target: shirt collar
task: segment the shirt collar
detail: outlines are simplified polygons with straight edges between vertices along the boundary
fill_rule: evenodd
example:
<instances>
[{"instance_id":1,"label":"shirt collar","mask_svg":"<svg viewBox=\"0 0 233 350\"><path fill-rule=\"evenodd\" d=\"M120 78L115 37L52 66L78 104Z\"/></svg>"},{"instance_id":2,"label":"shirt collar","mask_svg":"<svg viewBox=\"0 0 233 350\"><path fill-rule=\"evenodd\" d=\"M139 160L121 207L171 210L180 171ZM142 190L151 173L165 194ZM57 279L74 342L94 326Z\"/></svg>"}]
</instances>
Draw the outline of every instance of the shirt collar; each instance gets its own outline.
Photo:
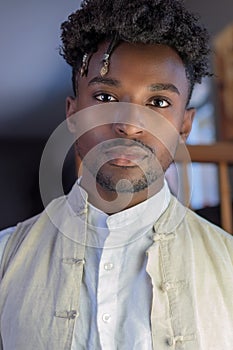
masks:
<instances>
[{"instance_id":1,"label":"shirt collar","mask_svg":"<svg viewBox=\"0 0 233 350\"><path fill-rule=\"evenodd\" d=\"M89 241L88 245L94 246L98 245L103 246L106 239L108 239L109 244L112 246L116 246L129 243L135 240L151 228L168 207L171 197L170 191L165 179L164 185L160 191L145 201L133 207L111 215L105 213L88 202L88 215L87 220L89 236L88 241ZM79 185L81 192L85 192ZM80 184L80 178L77 183Z\"/></svg>"}]
</instances>

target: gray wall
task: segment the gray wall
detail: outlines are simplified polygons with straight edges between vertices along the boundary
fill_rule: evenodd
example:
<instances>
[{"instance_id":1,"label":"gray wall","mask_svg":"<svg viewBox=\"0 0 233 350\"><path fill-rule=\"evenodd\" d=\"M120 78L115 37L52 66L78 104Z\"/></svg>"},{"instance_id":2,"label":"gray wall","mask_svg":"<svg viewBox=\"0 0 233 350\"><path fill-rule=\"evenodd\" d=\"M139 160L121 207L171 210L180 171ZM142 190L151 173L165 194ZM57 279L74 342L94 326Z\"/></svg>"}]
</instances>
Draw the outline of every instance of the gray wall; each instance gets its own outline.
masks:
<instances>
[{"instance_id":1,"label":"gray wall","mask_svg":"<svg viewBox=\"0 0 233 350\"><path fill-rule=\"evenodd\" d=\"M233 0L212 0L214 1L208 0L185 0L187 7L191 9L191 10L200 14L202 21L207 27L212 37L213 36L223 29L222 28L228 24L233 23Z\"/></svg>"}]
</instances>

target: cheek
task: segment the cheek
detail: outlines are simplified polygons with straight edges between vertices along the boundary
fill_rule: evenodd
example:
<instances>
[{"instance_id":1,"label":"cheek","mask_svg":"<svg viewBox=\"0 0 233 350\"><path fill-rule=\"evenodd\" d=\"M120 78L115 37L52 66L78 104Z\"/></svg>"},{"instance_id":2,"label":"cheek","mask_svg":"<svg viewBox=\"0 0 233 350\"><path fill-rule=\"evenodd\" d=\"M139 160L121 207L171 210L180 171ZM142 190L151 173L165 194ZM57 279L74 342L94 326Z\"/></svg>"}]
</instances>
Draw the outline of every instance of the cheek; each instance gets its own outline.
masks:
<instances>
[{"instance_id":1,"label":"cheek","mask_svg":"<svg viewBox=\"0 0 233 350\"><path fill-rule=\"evenodd\" d=\"M166 131L167 137L165 141L169 143L167 144L172 144L172 143L177 141L177 139L181 133L184 121L184 111L180 109L180 110L175 112L174 114L169 116L167 119L170 125L165 131Z\"/></svg>"},{"instance_id":2,"label":"cheek","mask_svg":"<svg viewBox=\"0 0 233 350\"><path fill-rule=\"evenodd\" d=\"M85 156L89 150L91 150L98 142L98 140L96 140L95 135L94 135L90 132L88 132L83 135L76 141L76 145L78 152L79 152L83 155L81 156Z\"/></svg>"},{"instance_id":3,"label":"cheek","mask_svg":"<svg viewBox=\"0 0 233 350\"><path fill-rule=\"evenodd\" d=\"M110 139L110 127L104 126L105 127L101 127L95 128L89 131L84 134L76 141L76 145L78 152L82 154L82 156L84 156L94 147L98 145L99 145L105 141Z\"/></svg>"},{"instance_id":4,"label":"cheek","mask_svg":"<svg viewBox=\"0 0 233 350\"><path fill-rule=\"evenodd\" d=\"M179 139L179 134L174 128L172 132L170 130L167 132L162 132L160 133L158 132L156 137L152 136L148 137L145 141L145 143L153 149L156 155L160 160L164 158L173 158L176 150Z\"/></svg>"}]
</instances>

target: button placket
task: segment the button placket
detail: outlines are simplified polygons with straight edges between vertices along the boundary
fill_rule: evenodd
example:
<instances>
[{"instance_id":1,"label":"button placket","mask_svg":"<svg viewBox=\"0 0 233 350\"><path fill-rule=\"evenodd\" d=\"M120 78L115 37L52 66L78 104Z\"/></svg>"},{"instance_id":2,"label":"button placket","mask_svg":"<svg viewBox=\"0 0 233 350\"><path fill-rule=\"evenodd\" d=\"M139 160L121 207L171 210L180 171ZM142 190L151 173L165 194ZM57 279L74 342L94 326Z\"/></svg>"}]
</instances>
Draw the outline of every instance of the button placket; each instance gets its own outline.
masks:
<instances>
[{"instance_id":1,"label":"button placket","mask_svg":"<svg viewBox=\"0 0 233 350\"><path fill-rule=\"evenodd\" d=\"M114 269L114 264L110 262L106 263L104 263L104 267L105 271L110 271Z\"/></svg>"},{"instance_id":2,"label":"button placket","mask_svg":"<svg viewBox=\"0 0 233 350\"><path fill-rule=\"evenodd\" d=\"M121 252L118 250L117 252L113 249L103 249L100 264L98 284L97 300L98 304L97 318L97 322L100 338L100 342L102 347L113 348L115 347L115 342L114 337L116 324L117 304L116 291L118 290L119 264L116 265L115 256L117 254L117 260L122 261L120 260Z\"/></svg>"},{"instance_id":3,"label":"button placket","mask_svg":"<svg viewBox=\"0 0 233 350\"><path fill-rule=\"evenodd\" d=\"M108 323L111 321L111 315L108 313L104 313L102 316L102 318L103 322Z\"/></svg>"}]
</instances>

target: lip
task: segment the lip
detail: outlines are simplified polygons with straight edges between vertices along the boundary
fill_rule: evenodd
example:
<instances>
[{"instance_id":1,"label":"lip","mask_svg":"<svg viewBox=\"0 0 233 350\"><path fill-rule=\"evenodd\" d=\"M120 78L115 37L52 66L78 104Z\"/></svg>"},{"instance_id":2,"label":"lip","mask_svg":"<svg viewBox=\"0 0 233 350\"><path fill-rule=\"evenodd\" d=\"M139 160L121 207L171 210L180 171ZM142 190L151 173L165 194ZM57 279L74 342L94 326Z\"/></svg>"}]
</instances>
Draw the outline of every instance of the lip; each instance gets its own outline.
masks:
<instances>
[{"instance_id":1,"label":"lip","mask_svg":"<svg viewBox=\"0 0 233 350\"><path fill-rule=\"evenodd\" d=\"M137 164L141 162L146 158L148 157L148 152L140 147L136 146L124 147L126 146L118 146L110 148L106 152L105 150L105 154L109 159L109 163L113 165L120 166L137 166Z\"/></svg>"}]
</instances>

